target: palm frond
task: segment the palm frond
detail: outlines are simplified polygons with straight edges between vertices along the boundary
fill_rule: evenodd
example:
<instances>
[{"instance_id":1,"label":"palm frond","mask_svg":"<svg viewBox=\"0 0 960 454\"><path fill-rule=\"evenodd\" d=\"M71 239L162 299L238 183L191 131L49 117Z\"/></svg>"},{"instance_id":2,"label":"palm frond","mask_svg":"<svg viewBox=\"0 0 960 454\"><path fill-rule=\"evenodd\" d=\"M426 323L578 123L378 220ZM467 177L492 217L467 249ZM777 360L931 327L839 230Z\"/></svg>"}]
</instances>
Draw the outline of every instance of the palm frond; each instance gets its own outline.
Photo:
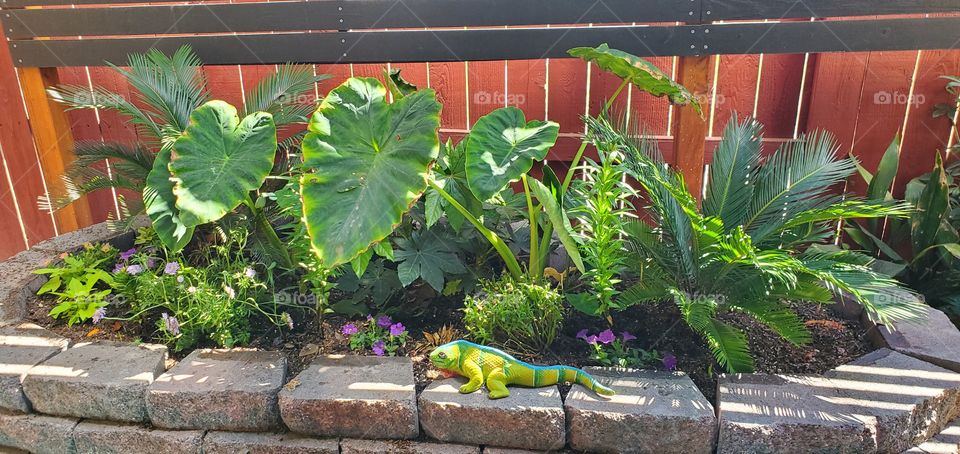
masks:
<instances>
[{"instance_id":1,"label":"palm frond","mask_svg":"<svg viewBox=\"0 0 960 454\"><path fill-rule=\"evenodd\" d=\"M298 99L298 95L314 91L316 83L327 79L331 76L325 74L315 75L313 65L303 65L285 64L278 67L277 71L264 78L251 90L245 96L246 103L245 114L261 111L273 114L275 123L279 127L292 123L305 122L308 116L315 108L312 95L308 103L306 99Z\"/></svg>"},{"instance_id":2,"label":"palm frond","mask_svg":"<svg viewBox=\"0 0 960 454\"><path fill-rule=\"evenodd\" d=\"M793 310L776 300L760 298L747 300L731 301L724 306L730 309L747 314L757 321L763 324L794 345L806 344L811 341L811 336L803 321Z\"/></svg>"},{"instance_id":3,"label":"palm frond","mask_svg":"<svg viewBox=\"0 0 960 454\"><path fill-rule=\"evenodd\" d=\"M703 201L703 212L705 216L718 216L728 228L739 226L747 214L754 191L754 179L759 165L762 140L762 126L752 118L740 122L734 113L725 129L722 139L714 153L705 197Z\"/></svg>"},{"instance_id":4,"label":"palm frond","mask_svg":"<svg viewBox=\"0 0 960 454\"><path fill-rule=\"evenodd\" d=\"M831 251L820 248L811 248L799 256L806 273L823 281L825 286L838 295L844 292L853 296L857 302L863 305L869 317L879 323L895 326L895 322L913 320L924 313L926 306L913 291L901 286L895 279L876 272L870 268L873 258L857 252L842 250Z\"/></svg>"},{"instance_id":5,"label":"palm frond","mask_svg":"<svg viewBox=\"0 0 960 454\"><path fill-rule=\"evenodd\" d=\"M185 129L189 121L190 113L209 99L205 78L201 69L202 63L189 46L183 46L169 57L159 50L152 49L143 54L135 53L128 57L129 70L110 64L112 68L126 78L138 97L166 128L161 127L161 138L177 135Z\"/></svg>"},{"instance_id":6,"label":"palm frond","mask_svg":"<svg viewBox=\"0 0 960 454\"><path fill-rule=\"evenodd\" d=\"M857 169L852 159L836 157L838 147L834 138L827 133L822 132L802 137L781 147L761 168L758 174L749 210L744 218L743 226L756 243L761 243L769 236L781 230L787 222L799 213L830 206L840 201L841 197L830 193L834 185L841 183Z\"/></svg>"},{"instance_id":7,"label":"palm frond","mask_svg":"<svg viewBox=\"0 0 960 454\"><path fill-rule=\"evenodd\" d=\"M731 372L750 372L753 368L753 363L746 337L743 332L721 321L716 319L718 303L714 298L707 296L691 295L673 289L672 293L686 323L696 332L704 336L708 346L719 364Z\"/></svg>"},{"instance_id":8,"label":"palm frond","mask_svg":"<svg viewBox=\"0 0 960 454\"><path fill-rule=\"evenodd\" d=\"M88 86L70 85L61 85L46 89L52 100L68 105L70 109L97 109L112 110L127 118L141 134L154 138L158 141L162 138L162 127L156 123L150 115L120 95L104 88L95 86L92 90Z\"/></svg>"},{"instance_id":9,"label":"palm frond","mask_svg":"<svg viewBox=\"0 0 960 454\"><path fill-rule=\"evenodd\" d=\"M138 144L133 146L119 143L107 142L78 142L75 146L74 153L76 157L66 171L68 175L73 176L82 175L83 171L100 162L109 161L113 173L122 174L127 180L143 182L153 166L154 156L150 151Z\"/></svg>"}]
</instances>

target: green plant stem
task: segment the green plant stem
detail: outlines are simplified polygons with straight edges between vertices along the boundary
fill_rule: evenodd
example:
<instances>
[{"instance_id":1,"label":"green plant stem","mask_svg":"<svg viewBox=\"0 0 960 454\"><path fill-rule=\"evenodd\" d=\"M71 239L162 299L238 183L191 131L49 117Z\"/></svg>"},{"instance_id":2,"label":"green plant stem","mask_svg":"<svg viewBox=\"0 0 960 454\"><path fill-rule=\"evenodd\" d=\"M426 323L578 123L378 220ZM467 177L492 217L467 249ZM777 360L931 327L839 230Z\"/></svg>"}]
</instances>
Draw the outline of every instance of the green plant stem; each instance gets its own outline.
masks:
<instances>
[{"instance_id":1,"label":"green plant stem","mask_svg":"<svg viewBox=\"0 0 960 454\"><path fill-rule=\"evenodd\" d=\"M285 244L281 241L273 227L270 223L262 209L257 208L249 193L244 203L250 210L254 217L254 221L265 235L273 250L278 252L281 256L274 258L279 258L281 262L279 265L285 269L292 269L294 265Z\"/></svg>"},{"instance_id":2,"label":"green plant stem","mask_svg":"<svg viewBox=\"0 0 960 454\"><path fill-rule=\"evenodd\" d=\"M521 178L523 185L527 204L530 240L530 254L528 271L533 278L539 278L543 269L540 266L540 262L538 228L537 214L540 209L535 210L530 192L526 174L522 174Z\"/></svg>"},{"instance_id":3,"label":"green plant stem","mask_svg":"<svg viewBox=\"0 0 960 454\"><path fill-rule=\"evenodd\" d=\"M515 279L522 279L523 273L517 260L505 242L493 232L488 229L474 216L431 178L428 181L429 186L438 192L441 196L473 225L491 244L497 251L504 261L508 270Z\"/></svg>"},{"instance_id":4,"label":"green plant stem","mask_svg":"<svg viewBox=\"0 0 960 454\"><path fill-rule=\"evenodd\" d=\"M565 194L567 189L572 181L573 175L586 148L587 144L586 139L584 139L570 164L561 187L561 193ZM630 83L625 79L618 87L611 97L607 101L604 106L603 112L608 111L623 89Z\"/></svg>"}]
</instances>

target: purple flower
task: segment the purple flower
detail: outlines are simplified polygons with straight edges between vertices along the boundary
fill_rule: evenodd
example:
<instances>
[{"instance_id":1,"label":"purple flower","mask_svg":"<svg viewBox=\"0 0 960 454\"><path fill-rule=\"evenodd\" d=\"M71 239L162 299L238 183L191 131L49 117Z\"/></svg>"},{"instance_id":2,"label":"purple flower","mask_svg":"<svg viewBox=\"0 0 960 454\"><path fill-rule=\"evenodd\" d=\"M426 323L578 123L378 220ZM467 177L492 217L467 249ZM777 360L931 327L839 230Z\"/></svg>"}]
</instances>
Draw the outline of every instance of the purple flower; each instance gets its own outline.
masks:
<instances>
[{"instance_id":1,"label":"purple flower","mask_svg":"<svg viewBox=\"0 0 960 454\"><path fill-rule=\"evenodd\" d=\"M92 316L92 320L94 324L98 323L106 316L106 312L105 307L101 307L97 309L96 310Z\"/></svg>"},{"instance_id":2,"label":"purple flower","mask_svg":"<svg viewBox=\"0 0 960 454\"><path fill-rule=\"evenodd\" d=\"M584 339L588 344L595 345L597 344L598 337L595 335L592 335L588 336Z\"/></svg>"},{"instance_id":3,"label":"purple flower","mask_svg":"<svg viewBox=\"0 0 960 454\"><path fill-rule=\"evenodd\" d=\"M392 336L399 336L405 332L406 330L403 324L399 322L398 323L391 325L389 329Z\"/></svg>"},{"instance_id":4,"label":"purple flower","mask_svg":"<svg viewBox=\"0 0 960 454\"><path fill-rule=\"evenodd\" d=\"M246 268L244 271L244 275L249 278L253 279L256 275L256 271L252 268Z\"/></svg>"},{"instance_id":5,"label":"purple flower","mask_svg":"<svg viewBox=\"0 0 960 454\"><path fill-rule=\"evenodd\" d=\"M125 263L121 261L118 261L115 265L113 272L115 274L124 271L125 267Z\"/></svg>"},{"instance_id":6,"label":"purple flower","mask_svg":"<svg viewBox=\"0 0 960 454\"><path fill-rule=\"evenodd\" d=\"M155 264L155 259L151 257L148 257L145 262L146 267L149 268L153 268Z\"/></svg>"},{"instance_id":7,"label":"purple flower","mask_svg":"<svg viewBox=\"0 0 960 454\"><path fill-rule=\"evenodd\" d=\"M175 316L170 316L165 312L161 314L161 318L163 319L166 330L170 333L175 336L179 335L180 331L180 326L178 321Z\"/></svg>"},{"instance_id":8,"label":"purple flower","mask_svg":"<svg viewBox=\"0 0 960 454\"><path fill-rule=\"evenodd\" d=\"M373 321L374 319L372 315L370 314L369 313L366 317L367 320L369 321Z\"/></svg>"},{"instance_id":9,"label":"purple flower","mask_svg":"<svg viewBox=\"0 0 960 454\"><path fill-rule=\"evenodd\" d=\"M132 248L128 250L120 253L120 260L125 262L129 260L133 255L137 253L137 249L136 248Z\"/></svg>"},{"instance_id":10,"label":"purple flower","mask_svg":"<svg viewBox=\"0 0 960 454\"><path fill-rule=\"evenodd\" d=\"M352 335L358 333L358 329L357 326L351 323L349 323L342 326L342 334L347 335Z\"/></svg>"},{"instance_id":11,"label":"purple flower","mask_svg":"<svg viewBox=\"0 0 960 454\"><path fill-rule=\"evenodd\" d=\"M170 262L165 265L164 272L164 274L169 275L174 275L178 272L180 268L180 264L177 262Z\"/></svg>"},{"instance_id":12,"label":"purple flower","mask_svg":"<svg viewBox=\"0 0 960 454\"><path fill-rule=\"evenodd\" d=\"M588 333L588 329L585 328L577 332L576 337L578 339L582 339L586 341Z\"/></svg>"},{"instance_id":13,"label":"purple flower","mask_svg":"<svg viewBox=\"0 0 960 454\"><path fill-rule=\"evenodd\" d=\"M135 275L140 273L144 270L143 269L141 265L133 264L135 265L130 265L126 267L126 272L131 275Z\"/></svg>"},{"instance_id":14,"label":"purple flower","mask_svg":"<svg viewBox=\"0 0 960 454\"><path fill-rule=\"evenodd\" d=\"M626 331L625 331L623 332L622 333L622 338L624 342L637 339L637 337Z\"/></svg>"},{"instance_id":15,"label":"purple flower","mask_svg":"<svg viewBox=\"0 0 960 454\"><path fill-rule=\"evenodd\" d=\"M372 346L372 351L378 356L384 356L385 352L385 344L383 340L377 340Z\"/></svg>"},{"instance_id":16,"label":"purple flower","mask_svg":"<svg viewBox=\"0 0 960 454\"><path fill-rule=\"evenodd\" d=\"M675 370L677 365L677 357L669 353L663 356L662 363L666 370L671 371Z\"/></svg>"},{"instance_id":17,"label":"purple flower","mask_svg":"<svg viewBox=\"0 0 960 454\"><path fill-rule=\"evenodd\" d=\"M382 328L387 328L391 326L392 324L392 318L386 315L384 315L377 318L377 325L381 327Z\"/></svg>"},{"instance_id":18,"label":"purple flower","mask_svg":"<svg viewBox=\"0 0 960 454\"><path fill-rule=\"evenodd\" d=\"M599 334L597 337L597 340L604 344L609 344L615 340L616 338L612 330L608 329Z\"/></svg>"}]
</instances>

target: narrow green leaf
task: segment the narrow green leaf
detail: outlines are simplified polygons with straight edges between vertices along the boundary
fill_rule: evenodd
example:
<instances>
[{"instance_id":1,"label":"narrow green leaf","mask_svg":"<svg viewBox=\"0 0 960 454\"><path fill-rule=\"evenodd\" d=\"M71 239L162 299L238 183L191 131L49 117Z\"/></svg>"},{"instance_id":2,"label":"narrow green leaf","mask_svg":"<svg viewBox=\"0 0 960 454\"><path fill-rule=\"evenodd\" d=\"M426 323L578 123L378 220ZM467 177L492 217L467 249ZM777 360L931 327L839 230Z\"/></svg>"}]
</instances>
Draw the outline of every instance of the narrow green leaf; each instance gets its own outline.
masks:
<instances>
[{"instance_id":1,"label":"narrow green leaf","mask_svg":"<svg viewBox=\"0 0 960 454\"><path fill-rule=\"evenodd\" d=\"M555 196L544 184L535 179L528 179L531 191L542 205L547 216L571 260L581 272L586 271L579 252L578 245L574 239L574 233L568 217L564 211L558 204Z\"/></svg>"},{"instance_id":2,"label":"narrow green leaf","mask_svg":"<svg viewBox=\"0 0 960 454\"><path fill-rule=\"evenodd\" d=\"M891 193L893 182L898 172L899 160L900 136L897 134L883 155L879 164L876 172L869 184L867 192L867 198L874 200L885 200L892 197Z\"/></svg>"}]
</instances>

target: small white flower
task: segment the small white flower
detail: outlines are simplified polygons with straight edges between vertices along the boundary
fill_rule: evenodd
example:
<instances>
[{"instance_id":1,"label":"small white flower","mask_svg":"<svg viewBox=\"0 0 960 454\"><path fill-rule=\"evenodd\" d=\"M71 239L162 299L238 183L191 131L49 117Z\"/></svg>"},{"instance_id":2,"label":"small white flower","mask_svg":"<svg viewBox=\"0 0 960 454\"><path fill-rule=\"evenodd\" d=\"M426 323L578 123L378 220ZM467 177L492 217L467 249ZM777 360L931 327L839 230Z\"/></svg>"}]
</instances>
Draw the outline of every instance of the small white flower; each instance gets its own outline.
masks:
<instances>
[{"instance_id":1,"label":"small white flower","mask_svg":"<svg viewBox=\"0 0 960 454\"><path fill-rule=\"evenodd\" d=\"M244 275L247 277L252 279L253 278L256 276L256 271L252 268L246 268L244 272Z\"/></svg>"},{"instance_id":2,"label":"small white flower","mask_svg":"<svg viewBox=\"0 0 960 454\"><path fill-rule=\"evenodd\" d=\"M197 289L195 288L197 287L191 286L187 288L187 292L192 294L195 293L196 293Z\"/></svg>"},{"instance_id":3,"label":"small white flower","mask_svg":"<svg viewBox=\"0 0 960 454\"><path fill-rule=\"evenodd\" d=\"M230 286L226 286L225 285L224 290L231 300L236 298L236 294L235 290L231 287Z\"/></svg>"}]
</instances>

